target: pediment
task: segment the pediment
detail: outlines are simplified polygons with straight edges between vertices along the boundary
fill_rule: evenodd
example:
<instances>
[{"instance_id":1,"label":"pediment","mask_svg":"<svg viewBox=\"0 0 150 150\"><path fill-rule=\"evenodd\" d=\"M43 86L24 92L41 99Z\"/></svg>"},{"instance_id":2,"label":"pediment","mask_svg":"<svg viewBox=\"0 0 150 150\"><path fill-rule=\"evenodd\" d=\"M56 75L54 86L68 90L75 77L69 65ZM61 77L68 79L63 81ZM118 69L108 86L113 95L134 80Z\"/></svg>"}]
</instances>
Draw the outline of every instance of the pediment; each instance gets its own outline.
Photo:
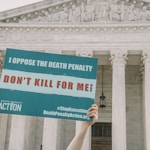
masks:
<instances>
[{"instance_id":1,"label":"pediment","mask_svg":"<svg viewBox=\"0 0 150 150\"><path fill-rule=\"evenodd\" d=\"M149 22L150 20L150 3L147 1L143 1L139 0L130 2L129 0L124 1L120 0L114 2L114 0L57 0L53 1L47 0L46 1L40 2L27 6L19 8L5 12L0 13L0 22L5 23L63 23L72 23L93 22L101 23L118 22Z\"/></svg>"}]
</instances>

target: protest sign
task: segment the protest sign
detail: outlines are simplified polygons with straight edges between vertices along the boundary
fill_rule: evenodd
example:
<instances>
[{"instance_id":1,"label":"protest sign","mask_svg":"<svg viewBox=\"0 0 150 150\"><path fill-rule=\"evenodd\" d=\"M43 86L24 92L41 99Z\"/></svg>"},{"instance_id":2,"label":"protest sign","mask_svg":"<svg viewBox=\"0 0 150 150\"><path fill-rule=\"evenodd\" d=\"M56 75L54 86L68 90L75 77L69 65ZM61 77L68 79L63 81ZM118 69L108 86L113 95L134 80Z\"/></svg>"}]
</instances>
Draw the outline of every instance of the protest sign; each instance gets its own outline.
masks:
<instances>
[{"instance_id":1,"label":"protest sign","mask_svg":"<svg viewBox=\"0 0 150 150\"><path fill-rule=\"evenodd\" d=\"M85 116L88 109L94 102L96 86L96 82L97 66L98 61L97 58L82 57L66 55L37 52L22 50L11 49L7 49L3 68L0 83L0 113L14 114L32 116L44 117L59 118L75 120L81 120L86 121L91 120Z\"/></svg>"}]
</instances>

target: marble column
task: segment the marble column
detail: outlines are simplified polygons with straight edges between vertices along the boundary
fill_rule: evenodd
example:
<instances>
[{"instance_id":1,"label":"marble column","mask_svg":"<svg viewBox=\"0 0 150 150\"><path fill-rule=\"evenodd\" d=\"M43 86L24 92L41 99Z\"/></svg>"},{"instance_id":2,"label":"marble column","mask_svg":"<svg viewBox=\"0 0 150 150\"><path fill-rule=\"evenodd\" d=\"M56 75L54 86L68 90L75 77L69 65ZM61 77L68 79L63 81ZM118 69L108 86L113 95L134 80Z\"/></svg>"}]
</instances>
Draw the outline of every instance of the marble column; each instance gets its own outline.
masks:
<instances>
[{"instance_id":1,"label":"marble column","mask_svg":"<svg viewBox=\"0 0 150 150\"><path fill-rule=\"evenodd\" d=\"M26 122L25 116L14 115L13 114L11 123L10 136L8 150L24 150L24 143L25 135L24 137L25 133L25 120Z\"/></svg>"},{"instance_id":2,"label":"marble column","mask_svg":"<svg viewBox=\"0 0 150 150\"><path fill-rule=\"evenodd\" d=\"M0 150L4 150L5 146L5 140L6 136L7 124L8 115L6 114L0 114ZM0 51L0 77L1 75L2 70L4 59L4 52L2 51Z\"/></svg>"},{"instance_id":3,"label":"marble column","mask_svg":"<svg viewBox=\"0 0 150 150\"><path fill-rule=\"evenodd\" d=\"M91 150L91 128L89 128L86 134L83 145L82 149L85 150ZM93 51L89 50L91 51L87 50L84 50L80 51L76 51L76 55L78 56L91 57L93 56ZM80 129L81 125L81 121L76 121L76 134Z\"/></svg>"},{"instance_id":4,"label":"marble column","mask_svg":"<svg viewBox=\"0 0 150 150\"><path fill-rule=\"evenodd\" d=\"M42 150L56 150L57 140L57 128L58 120L56 119L49 118L45 118L44 120L43 135Z\"/></svg>"},{"instance_id":5,"label":"marble column","mask_svg":"<svg viewBox=\"0 0 150 150\"><path fill-rule=\"evenodd\" d=\"M143 51L143 55L144 71L144 97L143 95L144 99L144 117L145 133L145 150L150 150L150 141L149 143L150 137L150 51Z\"/></svg>"},{"instance_id":6,"label":"marble column","mask_svg":"<svg viewBox=\"0 0 150 150\"><path fill-rule=\"evenodd\" d=\"M6 134L7 128L8 114L0 114L0 150L5 150L5 146Z\"/></svg>"},{"instance_id":7,"label":"marble column","mask_svg":"<svg viewBox=\"0 0 150 150\"><path fill-rule=\"evenodd\" d=\"M42 148L42 150L49 150L53 149L51 150L56 150L57 142L57 132L58 124L58 120L54 118L55 119L51 118L44 118L43 133ZM52 53L61 54L61 51L53 51L45 50L46 53Z\"/></svg>"},{"instance_id":8,"label":"marble column","mask_svg":"<svg viewBox=\"0 0 150 150\"><path fill-rule=\"evenodd\" d=\"M23 116L12 115L11 125L10 132L9 142L8 146L8 150L23 150L24 148L24 142L25 126L25 117ZM6 116L2 116L1 125L3 127L2 131L3 129L3 136L1 141L3 141L6 135L7 125L7 121L8 115L4 115ZM2 50L0 53L0 66L2 70L4 59L4 53ZM4 147L2 147L0 148L3 150ZM1 70L0 72L1 74ZM2 145L4 146L4 144Z\"/></svg>"},{"instance_id":9,"label":"marble column","mask_svg":"<svg viewBox=\"0 0 150 150\"><path fill-rule=\"evenodd\" d=\"M126 150L126 107L125 88L125 70L127 51L123 51L120 50L116 51L111 51L112 70L113 70L112 77L112 150Z\"/></svg>"}]
</instances>

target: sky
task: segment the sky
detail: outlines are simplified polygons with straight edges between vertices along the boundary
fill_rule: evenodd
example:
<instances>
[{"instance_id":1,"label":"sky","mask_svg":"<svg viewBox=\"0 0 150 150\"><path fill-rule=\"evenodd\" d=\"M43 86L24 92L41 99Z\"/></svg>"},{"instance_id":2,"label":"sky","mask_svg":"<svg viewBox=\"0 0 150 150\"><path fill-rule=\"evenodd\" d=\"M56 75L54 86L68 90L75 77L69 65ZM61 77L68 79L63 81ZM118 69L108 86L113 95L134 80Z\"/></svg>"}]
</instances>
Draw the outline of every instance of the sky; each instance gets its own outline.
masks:
<instances>
[{"instance_id":1,"label":"sky","mask_svg":"<svg viewBox=\"0 0 150 150\"><path fill-rule=\"evenodd\" d=\"M3 11L15 8L30 4L41 1L43 0L0 0L0 12Z\"/></svg>"}]
</instances>

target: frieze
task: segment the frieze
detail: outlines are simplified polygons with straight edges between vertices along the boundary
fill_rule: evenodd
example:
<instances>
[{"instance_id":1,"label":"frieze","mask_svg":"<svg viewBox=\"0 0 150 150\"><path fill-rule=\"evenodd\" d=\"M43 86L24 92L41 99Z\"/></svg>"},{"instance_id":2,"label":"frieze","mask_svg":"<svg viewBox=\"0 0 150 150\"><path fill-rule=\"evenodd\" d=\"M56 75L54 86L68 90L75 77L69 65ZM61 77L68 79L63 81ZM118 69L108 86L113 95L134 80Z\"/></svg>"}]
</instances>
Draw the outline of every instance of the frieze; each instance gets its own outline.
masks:
<instances>
[{"instance_id":1,"label":"frieze","mask_svg":"<svg viewBox=\"0 0 150 150\"><path fill-rule=\"evenodd\" d=\"M47 33L45 33L45 34L41 36L41 41L47 41L45 42L49 41L53 41L54 37L54 35L51 36Z\"/></svg>"},{"instance_id":2,"label":"frieze","mask_svg":"<svg viewBox=\"0 0 150 150\"><path fill-rule=\"evenodd\" d=\"M41 36L37 33L31 33L33 32L29 33L26 33L22 36L24 36L24 40L27 41L39 41L40 37Z\"/></svg>"},{"instance_id":3,"label":"frieze","mask_svg":"<svg viewBox=\"0 0 150 150\"><path fill-rule=\"evenodd\" d=\"M93 42L99 43L106 42L110 43L115 42L113 43L124 42L147 42L149 43L150 36L149 31L150 33L149 27L145 27L141 26L137 27L128 27L129 29L127 30L123 27L113 27L114 30L110 30L113 28L111 26L106 28L105 26L102 32L102 30L97 30L97 29L101 28L93 25L93 27L76 27L67 27L63 30L59 27L55 27L55 29L50 27L42 27L44 28L38 27L31 27L21 26L23 27L16 26L15 31L12 31L12 27L11 26L7 26L7 32L5 28L2 28L2 30L0 34L0 41L19 41L17 42L24 41L22 42L27 41L46 42L50 42L48 43L57 42L67 43L70 42L74 43L78 42L79 43L86 42L95 43ZM93 31L88 30L91 28L92 30ZM78 29L78 31L75 30ZM70 29L70 28L71 28L71 32Z\"/></svg>"},{"instance_id":4,"label":"frieze","mask_svg":"<svg viewBox=\"0 0 150 150\"><path fill-rule=\"evenodd\" d=\"M6 41L8 37L7 33L0 33L0 41Z\"/></svg>"},{"instance_id":5,"label":"frieze","mask_svg":"<svg viewBox=\"0 0 150 150\"><path fill-rule=\"evenodd\" d=\"M132 41L137 42L146 41L148 42L149 40L150 35L148 33L144 36L148 38L145 38L141 39L141 37L134 35L131 33L126 34L122 35L123 34L112 34L114 35L110 34L106 34L106 33L102 35L104 36L99 35L95 35L94 33L93 37L91 34L80 35L82 34L75 35L61 34L55 34L55 35L53 34L49 36L47 35L48 36L43 35L45 34L41 35L41 39L42 41L57 42L63 42L67 43L70 42L77 43L75 42L82 43L83 41L86 42L111 42L109 43L114 42L130 42Z\"/></svg>"},{"instance_id":6,"label":"frieze","mask_svg":"<svg viewBox=\"0 0 150 150\"><path fill-rule=\"evenodd\" d=\"M9 40L14 41L21 41L23 37L23 35L18 32L19 33L10 33L9 36Z\"/></svg>"}]
</instances>

